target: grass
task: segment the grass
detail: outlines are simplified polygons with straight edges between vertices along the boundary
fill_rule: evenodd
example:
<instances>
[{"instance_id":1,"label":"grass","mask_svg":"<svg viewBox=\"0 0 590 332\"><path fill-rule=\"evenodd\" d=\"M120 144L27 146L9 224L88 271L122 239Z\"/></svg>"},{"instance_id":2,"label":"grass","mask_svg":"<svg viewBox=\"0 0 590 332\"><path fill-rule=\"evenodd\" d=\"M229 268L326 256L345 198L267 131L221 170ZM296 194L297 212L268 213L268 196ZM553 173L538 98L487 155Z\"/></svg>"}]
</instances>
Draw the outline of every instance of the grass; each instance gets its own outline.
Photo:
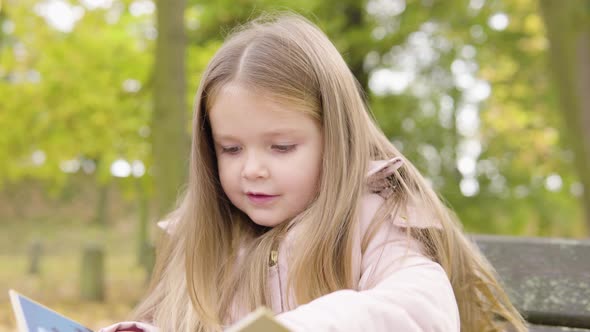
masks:
<instances>
[{"instance_id":1,"label":"grass","mask_svg":"<svg viewBox=\"0 0 590 332\"><path fill-rule=\"evenodd\" d=\"M16 331L16 325L8 295L8 289L13 289L93 329L97 329L125 319L142 296L147 286L146 273L136 264L135 251L135 239L133 232L133 222L123 222L106 227L90 227L83 223L53 221L47 220L30 220L22 222L2 222L0 229L0 237L6 240L0 242L0 331ZM80 301L80 273L83 249L87 244L101 244L105 252L105 300L101 302ZM32 241L41 241L43 249L39 275L31 275L27 273L30 262L28 251Z\"/></svg>"}]
</instances>

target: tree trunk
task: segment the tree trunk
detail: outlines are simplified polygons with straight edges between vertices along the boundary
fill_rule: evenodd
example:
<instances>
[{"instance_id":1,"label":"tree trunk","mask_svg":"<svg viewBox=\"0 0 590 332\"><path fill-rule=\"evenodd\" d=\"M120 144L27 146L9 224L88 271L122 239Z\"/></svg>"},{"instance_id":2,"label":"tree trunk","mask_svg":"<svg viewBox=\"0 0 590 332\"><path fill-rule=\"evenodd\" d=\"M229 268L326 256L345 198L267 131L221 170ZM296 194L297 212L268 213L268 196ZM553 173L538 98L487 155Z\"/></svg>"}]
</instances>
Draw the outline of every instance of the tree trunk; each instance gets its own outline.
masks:
<instances>
[{"instance_id":1,"label":"tree trunk","mask_svg":"<svg viewBox=\"0 0 590 332\"><path fill-rule=\"evenodd\" d=\"M106 226L108 217L108 211L109 183L98 183L98 197L96 206L96 210L94 220L94 224L102 227Z\"/></svg>"},{"instance_id":2,"label":"tree trunk","mask_svg":"<svg viewBox=\"0 0 590 332\"><path fill-rule=\"evenodd\" d=\"M359 51L355 48L364 46L362 45L353 45L346 51L350 58L348 60L351 71L358 81L362 90L362 94L368 93L368 74L364 69L364 58L367 52L366 50ZM363 19L364 3L355 1L348 4L345 8L344 12L346 19L346 24L345 29L352 30L361 29L366 24Z\"/></svg>"},{"instance_id":3,"label":"tree trunk","mask_svg":"<svg viewBox=\"0 0 590 332\"><path fill-rule=\"evenodd\" d=\"M145 188L144 179L138 178L136 182L138 218L137 231L137 247L136 245L137 253L136 257L137 259L137 264L140 266L146 266L146 247L148 244L148 230L149 216L148 205L149 205L147 192Z\"/></svg>"},{"instance_id":4,"label":"tree trunk","mask_svg":"<svg viewBox=\"0 0 590 332\"><path fill-rule=\"evenodd\" d=\"M41 243L39 240L35 240L30 244L29 255L29 265L28 274L33 275L40 275L40 265L43 252L43 248Z\"/></svg>"},{"instance_id":5,"label":"tree trunk","mask_svg":"<svg viewBox=\"0 0 590 332\"><path fill-rule=\"evenodd\" d=\"M363 93L368 92L368 74L364 69L364 60L366 55L371 48L371 42L366 39L361 40L355 36L361 30L365 29L366 24L365 19L365 1L345 0L337 3L326 1L320 1L314 11L318 16L323 18L325 22L336 22L343 21L337 26L332 26L330 30L325 31L337 45L337 40L346 40L346 46L344 49L340 48L339 50L353 74L359 83Z\"/></svg>"},{"instance_id":6,"label":"tree trunk","mask_svg":"<svg viewBox=\"0 0 590 332\"><path fill-rule=\"evenodd\" d=\"M81 299L91 301L104 301L104 252L102 247L98 245L87 245L84 249L82 260L80 276L80 285Z\"/></svg>"},{"instance_id":7,"label":"tree trunk","mask_svg":"<svg viewBox=\"0 0 590 332\"><path fill-rule=\"evenodd\" d=\"M5 20L6 22L6 17L5 10L2 6L2 1L0 1L0 28L3 27ZM4 39L4 33L2 29L0 29L0 52L2 52L3 45Z\"/></svg>"},{"instance_id":8,"label":"tree trunk","mask_svg":"<svg viewBox=\"0 0 590 332\"><path fill-rule=\"evenodd\" d=\"M185 0L157 0L156 4L157 8L157 23L158 35L156 43L154 73L154 104L152 130L153 169L155 196L155 209L156 217L160 218L170 211L173 207L179 194L179 190L184 181L185 177L188 152L188 144L185 95L185 52L186 44L184 26L184 18Z\"/></svg>"},{"instance_id":9,"label":"tree trunk","mask_svg":"<svg viewBox=\"0 0 590 332\"><path fill-rule=\"evenodd\" d=\"M547 32L550 48L549 54L551 67L559 97L560 105L564 120L569 141L575 155L575 167L582 183L584 188L584 192L581 198L584 209L587 228L590 231L590 23L589 9L583 7L585 2L571 1L541 0L540 5Z\"/></svg>"}]
</instances>

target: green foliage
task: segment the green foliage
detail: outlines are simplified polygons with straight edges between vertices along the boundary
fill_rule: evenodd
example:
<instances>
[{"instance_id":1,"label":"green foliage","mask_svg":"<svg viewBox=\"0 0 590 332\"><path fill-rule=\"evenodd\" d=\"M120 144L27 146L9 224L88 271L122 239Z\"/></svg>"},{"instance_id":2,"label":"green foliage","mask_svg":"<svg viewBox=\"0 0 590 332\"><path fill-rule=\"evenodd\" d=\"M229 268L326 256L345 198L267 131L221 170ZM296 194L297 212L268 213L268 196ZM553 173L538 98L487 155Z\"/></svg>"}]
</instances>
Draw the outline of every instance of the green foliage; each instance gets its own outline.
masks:
<instances>
[{"instance_id":1,"label":"green foliage","mask_svg":"<svg viewBox=\"0 0 590 332\"><path fill-rule=\"evenodd\" d=\"M230 29L263 11L292 10L304 14L326 31L368 93L371 109L387 135L424 174L460 216L469 231L540 235L583 236L585 228L578 198L569 191L579 188L579 177L574 170L572 153L563 138L562 114L558 111L555 92L548 75L547 40L536 2L531 0L505 1L465 1L398 1L404 6L386 9L371 6L382 1L284 1L222 0L213 2L192 0L186 5L185 20L189 43L187 53L187 104L191 105L204 67ZM115 159L142 160L149 168L151 155L147 128L151 117L153 45L153 14L134 16L128 11L133 1L113 1L113 7L121 8L119 19L108 24L106 18L114 9L87 10L71 32L63 33L52 28L38 15L31 15L31 9L42 1L11 1L4 9L5 19L14 23L14 31L0 37L0 129L0 185L32 178L56 185L63 184L68 175L59 169L64 160L83 158L96 161L100 182L110 181L109 166ZM371 77L381 69L403 71L409 64L415 64L413 79L395 93L383 93L371 88ZM456 166L464 147L476 141L482 149L475 157L477 168L473 176L480 189L472 196L466 196L459 185L465 177ZM480 129L463 133L460 122L464 107L475 109ZM478 80L488 82L490 95L474 101L469 90ZM503 29L491 29L490 18L497 13L505 13L509 24ZM558 174L563 186L553 191L547 189L547 178ZM459 83L457 73L463 65L476 81ZM32 164L31 154L42 150L46 156L43 165ZM125 83L142 87L137 92L125 92ZM129 178L121 182L132 191L136 184ZM190 133L190 121L184 130Z\"/></svg>"},{"instance_id":2,"label":"green foliage","mask_svg":"<svg viewBox=\"0 0 590 332\"><path fill-rule=\"evenodd\" d=\"M96 171L101 182L110 181L109 166L116 158L147 160L149 156L149 146L139 132L150 122L149 80L152 42L137 34L144 20L131 18L129 14L123 14L116 24L106 24L104 10L87 11L71 33L65 33L48 27L42 17L29 14L34 2L20 2L7 8L6 16L14 23L15 29L11 43L6 45L2 55L2 70L5 74L5 82L0 85L0 93L3 97L1 124L10 131L0 142L0 149L4 154L0 162L0 184L7 181L14 182L27 177L38 178L59 184L65 180L65 173L60 170L60 164L65 161L81 158L93 161L97 167ZM46 160L40 165L32 164L31 155L36 151L43 151ZM141 85L140 91L126 91L125 85ZM25 53L20 56L10 56L19 52Z\"/></svg>"}]
</instances>

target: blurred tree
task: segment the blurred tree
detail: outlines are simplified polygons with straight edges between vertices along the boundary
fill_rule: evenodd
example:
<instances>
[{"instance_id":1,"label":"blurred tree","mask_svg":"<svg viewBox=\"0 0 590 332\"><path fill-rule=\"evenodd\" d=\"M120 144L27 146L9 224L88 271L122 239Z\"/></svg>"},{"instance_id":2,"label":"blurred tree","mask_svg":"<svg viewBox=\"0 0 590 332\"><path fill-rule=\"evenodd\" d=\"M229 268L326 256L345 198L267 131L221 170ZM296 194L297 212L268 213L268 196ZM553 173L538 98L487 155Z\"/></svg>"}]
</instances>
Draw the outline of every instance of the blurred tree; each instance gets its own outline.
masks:
<instances>
[{"instance_id":1,"label":"blurred tree","mask_svg":"<svg viewBox=\"0 0 590 332\"><path fill-rule=\"evenodd\" d=\"M159 36L182 36L182 23L186 21L187 57L185 70L179 59L173 70L151 62L157 52L162 63L185 52L167 53L171 46L152 51L156 30L150 1L114 0L104 7L88 8L88 2L63 1L71 8L83 8L83 13L68 32L54 28L41 13L46 1L7 1L3 9L0 52L0 126L6 130L0 135L0 184L16 185L25 178L39 179L59 188L76 169L97 169L89 173L101 183L113 181L109 167L119 159L142 161L149 171L153 157L162 160L178 160L163 180L158 180L158 160L151 174L157 181L171 180L168 189L158 192L158 217L170 208L178 193L177 174L184 175L186 162L175 159L187 155L185 130L190 131L190 123L174 112L191 102L206 63L232 28L267 10L290 9L304 14L327 32L368 94L370 107L388 136L448 200L470 231L569 236L579 236L584 229L580 221L580 166L574 167L572 147L561 138L570 131L575 142L575 130L563 129L561 113L556 110L558 85L552 86L546 74L547 40L540 12L534 0L503 1L495 0L416 1L412 0L319 1L221 0L214 2L189 0L185 12L176 8L175 31L160 27ZM137 188L145 208L152 177L116 181L126 188ZM188 74L187 94L171 87L184 81L180 72ZM168 73L174 83L158 85L157 78ZM176 135L166 146L155 146L168 135ZM174 94L167 97L154 95L169 88ZM168 37L160 41L179 45L179 39ZM161 13L174 11L169 2ZM156 151L171 152L167 156Z\"/></svg>"},{"instance_id":2,"label":"blurred tree","mask_svg":"<svg viewBox=\"0 0 590 332\"><path fill-rule=\"evenodd\" d=\"M521 0L512 2L489 2L479 12L484 15L486 28L471 30L475 42L480 41L477 50L480 76L490 82L492 90L482 115L482 128L484 151L481 156L482 166L482 184L494 190L490 192L498 203L494 220L504 227L514 227L528 233L543 235L585 236L588 229L584 227L582 206L576 202L582 191L580 179L573 162L573 147L566 139L568 131L563 125L563 115L557 106L555 89L547 72L547 38L537 1ZM481 212L472 207L473 215Z\"/></svg>"},{"instance_id":3,"label":"blurred tree","mask_svg":"<svg viewBox=\"0 0 590 332\"><path fill-rule=\"evenodd\" d=\"M182 185L186 180L186 168L189 154L188 143L188 136L185 130L187 121L186 110L185 56L186 41L184 23L184 13L186 4L184 0L158 0L156 4L157 8L156 12L158 35L156 42L154 70L154 111L152 121L153 173L155 184L155 199L156 211L158 218L169 212L176 202Z\"/></svg>"},{"instance_id":4,"label":"blurred tree","mask_svg":"<svg viewBox=\"0 0 590 332\"><path fill-rule=\"evenodd\" d=\"M583 236L584 228L580 216L580 206L574 201L578 192L577 177L572 167L569 148L559 137L560 115L554 107L554 93L545 74L545 38L535 1L520 0L515 2L487 1L420 2L416 1L396 2L399 6L381 7L373 16L380 24L373 30L372 37L385 40L396 34L399 40L386 51L369 52L365 59L373 74L372 107L384 129L409 158L418 166L455 209L469 231L572 236ZM382 77L388 77L391 87L379 88L378 80Z\"/></svg>"},{"instance_id":5,"label":"blurred tree","mask_svg":"<svg viewBox=\"0 0 590 332\"><path fill-rule=\"evenodd\" d=\"M148 94L142 93L150 58L146 52L148 38L143 33L144 17L136 17L116 6L110 9L69 7L83 15L70 30L63 31L45 18L46 8L36 1L27 0L12 3L6 12L10 32L4 37L5 45L0 60L2 80L0 87L2 107L0 122L7 130L0 137L0 183L16 182L29 177L41 179L60 188L69 175L78 172L96 175L97 181L106 183L112 180L111 164L118 159L148 160L149 146L144 137L150 134L144 127L149 123ZM31 8L35 8L36 15L31 15Z\"/></svg>"},{"instance_id":6,"label":"blurred tree","mask_svg":"<svg viewBox=\"0 0 590 332\"><path fill-rule=\"evenodd\" d=\"M144 182L143 170L150 165L151 156L149 143L150 99L148 76L154 28L146 12L127 10L124 3L118 2L106 7L85 2L77 5L66 2L24 1L8 1L4 8L5 18L1 28L4 44L0 51L0 124L7 129L0 137L0 185L27 185L26 179L36 179L42 181L50 192L56 194L67 189L68 182L77 182L77 173L94 178L97 196L93 221L104 226L109 219L109 189L114 181L121 185L124 190L130 191L136 188L125 181L115 181L111 167L118 161L126 166L117 176L138 176L137 182ZM142 184L138 197L141 201L150 189ZM139 234L145 243L146 232L140 229ZM147 220L146 213L141 213L141 220ZM28 197L21 203L28 204Z\"/></svg>"},{"instance_id":7,"label":"blurred tree","mask_svg":"<svg viewBox=\"0 0 590 332\"><path fill-rule=\"evenodd\" d=\"M585 219L589 230L590 228L590 2L560 2L552 0L541 0L540 3L550 45L550 53L551 67L554 77L562 113L566 127L565 131L575 155L574 159L577 172L583 183L583 191L581 202L586 211Z\"/></svg>"}]
</instances>

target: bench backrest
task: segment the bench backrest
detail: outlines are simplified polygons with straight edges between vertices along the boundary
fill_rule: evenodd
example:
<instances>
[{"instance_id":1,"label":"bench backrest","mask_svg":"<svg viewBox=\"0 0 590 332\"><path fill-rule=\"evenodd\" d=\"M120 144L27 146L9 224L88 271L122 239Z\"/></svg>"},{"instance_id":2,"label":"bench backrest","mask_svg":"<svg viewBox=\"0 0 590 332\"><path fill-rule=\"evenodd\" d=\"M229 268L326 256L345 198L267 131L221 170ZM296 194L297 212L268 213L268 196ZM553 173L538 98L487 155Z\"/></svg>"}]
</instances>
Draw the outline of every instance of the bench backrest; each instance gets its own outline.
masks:
<instances>
[{"instance_id":1,"label":"bench backrest","mask_svg":"<svg viewBox=\"0 0 590 332\"><path fill-rule=\"evenodd\" d=\"M545 238L530 238L482 235L474 235L472 238L497 271L502 282L505 286L510 297L517 308L529 323L550 326L559 326L583 328L590 329L590 240L576 240Z\"/></svg>"}]
</instances>

